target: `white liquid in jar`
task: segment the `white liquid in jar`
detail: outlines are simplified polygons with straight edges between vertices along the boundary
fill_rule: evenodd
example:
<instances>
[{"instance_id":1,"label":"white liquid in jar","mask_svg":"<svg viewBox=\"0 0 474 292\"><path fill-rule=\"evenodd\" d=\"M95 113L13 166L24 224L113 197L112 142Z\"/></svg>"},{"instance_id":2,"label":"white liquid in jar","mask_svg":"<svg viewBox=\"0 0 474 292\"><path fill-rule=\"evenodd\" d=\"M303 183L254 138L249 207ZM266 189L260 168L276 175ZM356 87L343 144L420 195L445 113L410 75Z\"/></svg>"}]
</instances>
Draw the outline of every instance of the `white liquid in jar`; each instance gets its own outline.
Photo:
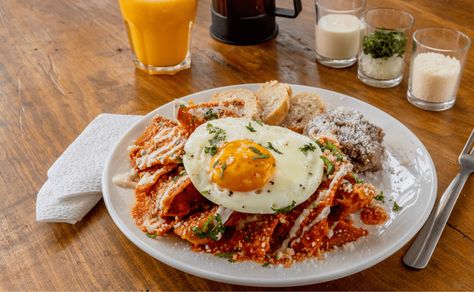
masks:
<instances>
[{"instance_id":1,"label":"white liquid in jar","mask_svg":"<svg viewBox=\"0 0 474 292\"><path fill-rule=\"evenodd\" d=\"M316 26L315 41L316 39L316 50L317 54L323 57L334 59L346 59L354 57L358 54L360 43L362 25L360 20L356 16L349 14L329 14L320 18Z\"/></svg>"}]
</instances>

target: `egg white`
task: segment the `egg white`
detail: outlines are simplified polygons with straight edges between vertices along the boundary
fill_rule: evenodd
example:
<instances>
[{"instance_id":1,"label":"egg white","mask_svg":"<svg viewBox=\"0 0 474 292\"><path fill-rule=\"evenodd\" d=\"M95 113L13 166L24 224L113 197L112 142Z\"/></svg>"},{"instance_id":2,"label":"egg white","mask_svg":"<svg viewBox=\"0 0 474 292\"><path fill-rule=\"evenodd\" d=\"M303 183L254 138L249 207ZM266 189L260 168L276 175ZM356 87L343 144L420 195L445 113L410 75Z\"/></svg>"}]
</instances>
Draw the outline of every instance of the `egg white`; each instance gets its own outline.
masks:
<instances>
[{"instance_id":1,"label":"egg white","mask_svg":"<svg viewBox=\"0 0 474 292\"><path fill-rule=\"evenodd\" d=\"M194 186L208 199L218 205L243 213L268 214L275 213L275 209L279 209L292 205L293 201L297 205L308 199L316 190L321 182L323 174L323 163L320 157L322 154L320 148L309 137L301 135L283 127L263 125L252 120L240 118L225 118L213 120L199 126L190 136L185 145L185 154L183 158L184 167ZM265 147L271 142L273 146L284 154L279 154L269 148L269 150L275 159L275 171L272 178L265 186L258 190L246 192L231 192L227 189L222 189L211 180L211 170L210 161L212 157L209 153L205 153L205 147L210 145L209 141L215 136L207 130L207 124L223 129L226 135L225 141L219 142L218 146L231 141L245 139L258 143ZM300 148L309 143L316 145L316 150L303 152ZM256 131L252 132L246 128L250 124Z\"/></svg>"}]
</instances>

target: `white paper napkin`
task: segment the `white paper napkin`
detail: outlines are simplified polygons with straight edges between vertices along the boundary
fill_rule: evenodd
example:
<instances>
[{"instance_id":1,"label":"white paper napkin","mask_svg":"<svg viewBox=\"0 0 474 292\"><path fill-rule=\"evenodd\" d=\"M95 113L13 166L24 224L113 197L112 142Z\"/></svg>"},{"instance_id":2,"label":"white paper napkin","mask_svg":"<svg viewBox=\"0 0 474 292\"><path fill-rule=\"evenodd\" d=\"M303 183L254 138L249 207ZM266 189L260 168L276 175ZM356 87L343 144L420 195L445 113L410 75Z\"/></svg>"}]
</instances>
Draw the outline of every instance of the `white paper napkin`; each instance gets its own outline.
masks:
<instances>
[{"instance_id":1,"label":"white paper napkin","mask_svg":"<svg viewBox=\"0 0 474 292\"><path fill-rule=\"evenodd\" d=\"M108 114L101 114L93 120L77 138L54 163L48 171L48 179L38 192L36 204L36 220L42 222L64 222L73 224L81 220L94 206L102 198L101 187L101 179L105 161L111 149L121 136L135 123L140 120L140 116Z\"/></svg>"}]
</instances>

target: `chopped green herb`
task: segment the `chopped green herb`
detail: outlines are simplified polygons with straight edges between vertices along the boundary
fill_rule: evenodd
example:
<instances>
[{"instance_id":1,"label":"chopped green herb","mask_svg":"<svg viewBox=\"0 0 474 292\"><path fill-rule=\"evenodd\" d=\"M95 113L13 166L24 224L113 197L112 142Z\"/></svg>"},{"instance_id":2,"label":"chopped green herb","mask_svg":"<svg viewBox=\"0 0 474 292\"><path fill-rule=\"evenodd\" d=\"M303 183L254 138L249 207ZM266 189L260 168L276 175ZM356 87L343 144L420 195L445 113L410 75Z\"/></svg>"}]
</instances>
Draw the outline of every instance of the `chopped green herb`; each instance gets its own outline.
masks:
<instances>
[{"instance_id":1,"label":"chopped green herb","mask_svg":"<svg viewBox=\"0 0 474 292\"><path fill-rule=\"evenodd\" d=\"M182 156L177 156L176 159L179 164L182 164L183 163L183 159Z\"/></svg>"},{"instance_id":2,"label":"chopped green herb","mask_svg":"<svg viewBox=\"0 0 474 292\"><path fill-rule=\"evenodd\" d=\"M186 171L184 170L183 169L180 173L173 178L173 181L176 181L181 177L185 175L186 175Z\"/></svg>"},{"instance_id":3,"label":"chopped green herb","mask_svg":"<svg viewBox=\"0 0 474 292\"><path fill-rule=\"evenodd\" d=\"M212 108L211 108L207 110L204 115L205 119L209 121L209 120L218 119L218 114L214 112Z\"/></svg>"},{"instance_id":4,"label":"chopped green herb","mask_svg":"<svg viewBox=\"0 0 474 292\"><path fill-rule=\"evenodd\" d=\"M179 104L179 108L183 109L187 107L186 106L185 104Z\"/></svg>"},{"instance_id":5,"label":"chopped green herb","mask_svg":"<svg viewBox=\"0 0 474 292\"><path fill-rule=\"evenodd\" d=\"M215 145L211 145L213 146L206 146L204 151L205 151L206 154L210 154L212 156L216 154L218 149L219 148Z\"/></svg>"},{"instance_id":6,"label":"chopped green herb","mask_svg":"<svg viewBox=\"0 0 474 292\"><path fill-rule=\"evenodd\" d=\"M334 171L334 166L332 162L326 157L322 155L319 157L323 160L325 167L326 165L326 172L327 176L331 175Z\"/></svg>"},{"instance_id":7,"label":"chopped green herb","mask_svg":"<svg viewBox=\"0 0 474 292\"><path fill-rule=\"evenodd\" d=\"M406 42L407 44L407 38L405 32L400 32L381 30L377 30L370 34L363 37L363 50L364 54L372 56L374 58L381 58L386 59L394 55L396 55L401 58L405 52Z\"/></svg>"},{"instance_id":8,"label":"chopped green herb","mask_svg":"<svg viewBox=\"0 0 474 292\"><path fill-rule=\"evenodd\" d=\"M256 154L258 155L254 157L253 156L253 160L260 159L265 159L270 158L270 156L266 154L264 154L259 150L256 148L252 146L249 146L249 149Z\"/></svg>"},{"instance_id":9,"label":"chopped green herb","mask_svg":"<svg viewBox=\"0 0 474 292\"><path fill-rule=\"evenodd\" d=\"M337 161L342 161L344 157L344 155L340 149L330 141L327 141L323 144L318 141L316 141L316 142L323 152L327 149L328 150L335 156Z\"/></svg>"},{"instance_id":10,"label":"chopped green herb","mask_svg":"<svg viewBox=\"0 0 474 292\"><path fill-rule=\"evenodd\" d=\"M225 161L221 166L221 174L220 178L222 179L224 175L224 172L227 167L227 165Z\"/></svg>"},{"instance_id":11,"label":"chopped green herb","mask_svg":"<svg viewBox=\"0 0 474 292\"><path fill-rule=\"evenodd\" d=\"M262 265L262 267L268 267L270 264L270 262L264 262Z\"/></svg>"},{"instance_id":12,"label":"chopped green herb","mask_svg":"<svg viewBox=\"0 0 474 292\"><path fill-rule=\"evenodd\" d=\"M404 208L400 206L399 206L397 202L395 201L394 200L393 209L392 207L393 211L399 211Z\"/></svg>"},{"instance_id":13,"label":"chopped green herb","mask_svg":"<svg viewBox=\"0 0 474 292\"><path fill-rule=\"evenodd\" d=\"M385 202L384 199L385 197L383 191L381 191L378 195L373 198L378 201Z\"/></svg>"},{"instance_id":14,"label":"chopped green herb","mask_svg":"<svg viewBox=\"0 0 474 292\"><path fill-rule=\"evenodd\" d=\"M316 146L314 145L315 144L309 143L299 148L299 150L306 154L308 151L312 151L316 150Z\"/></svg>"},{"instance_id":15,"label":"chopped green herb","mask_svg":"<svg viewBox=\"0 0 474 292\"><path fill-rule=\"evenodd\" d=\"M214 168L219 164L219 160L216 160L214 164L213 163L213 168Z\"/></svg>"},{"instance_id":16,"label":"chopped green herb","mask_svg":"<svg viewBox=\"0 0 474 292\"><path fill-rule=\"evenodd\" d=\"M224 233L225 232L225 228L222 221L220 214L216 214L214 217L210 216L208 218L204 224L200 227L196 226L192 228L192 232L197 236L200 238L208 238L213 240L216 241L219 239L219 235Z\"/></svg>"},{"instance_id":17,"label":"chopped green herb","mask_svg":"<svg viewBox=\"0 0 474 292\"><path fill-rule=\"evenodd\" d=\"M204 195L209 195L210 191L211 190L206 190L199 192Z\"/></svg>"},{"instance_id":18,"label":"chopped green herb","mask_svg":"<svg viewBox=\"0 0 474 292\"><path fill-rule=\"evenodd\" d=\"M150 233L146 233L146 236L153 239L157 237L157 234L156 233L152 234Z\"/></svg>"},{"instance_id":19,"label":"chopped green herb","mask_svg":"<svg viewBox=\"0 0 474 292\"><path fill-rule=\"evenodd\" d=\"M359 184L363 184L364 182L365 181L361 179L354 173L352 174L355 181L355 182Z\"/></svg>"},{"instance_id":20,"label":"chopped green herb","mask_svg":"<svg viewBox=\"0 0 474 292\"><path fill-rule=\"evenodd\" d=\"M256 132L255 128L252 126L250 122L249 123L246 127L250 132Z\"/></svg>"},{"instance_id":21,"label":"chopped green herb","mask_svg":"<svg viewBox=\"0 0 474 292\"><path fill-rule=\"evenodd\" d=\"M216 256L219 257L227 259L232 259L233 257L233 253L228 253L224 252L222 253L217 253Z\"/></svg>"},{"instance_id":22,"label":"chopped green herb","mask_svg":"<svg viewBox=\"0 0 474 292\"><path fill-rule=\"evenodd\" d=\"M260 120L255 120L255 122L256 122L261 126L263 126L264 125L262 121Z\"/></svg>"},{"instance_id":23,"label":"chopped green herb","mask_svg":"<svg viewBox=\"0 0 474 292\"><path fill-rule=\"evenodd\" d=\"M283 154L283 153L274 147L270 141L269 143L268 141L267 146L266 148L270 149L279 154Z\"/></svg>"},{"instance_id":24,"label":"chopped green herb","mask_svg":"<svg viewBox=\"0 0 474 292\"><path fill-rule=\"evenodd\" d=\"M271 208L275 213L276 214L280 213L283 214L289 213L291 210L295 208L296 204L295 200L294 202L293 200L292 203L288 206L281 208Z\"/></svg>"},{"instance_id":25,"label":"chopped green herb","mask_svg":"<svg viewBox=\"0 0 474 292\"><path fill-rule=\"evenodd\" d=\"M226 139L226 134L224 130L220 128L216 127L209 123L206 127L207 131L211 134L215 135L209 140L210 146L206 146L205 149L205 153L209 154L213 155L212 156L216 154L218 149L217 144L218 142L223 141Z\"/></svg>"}]
</instances>

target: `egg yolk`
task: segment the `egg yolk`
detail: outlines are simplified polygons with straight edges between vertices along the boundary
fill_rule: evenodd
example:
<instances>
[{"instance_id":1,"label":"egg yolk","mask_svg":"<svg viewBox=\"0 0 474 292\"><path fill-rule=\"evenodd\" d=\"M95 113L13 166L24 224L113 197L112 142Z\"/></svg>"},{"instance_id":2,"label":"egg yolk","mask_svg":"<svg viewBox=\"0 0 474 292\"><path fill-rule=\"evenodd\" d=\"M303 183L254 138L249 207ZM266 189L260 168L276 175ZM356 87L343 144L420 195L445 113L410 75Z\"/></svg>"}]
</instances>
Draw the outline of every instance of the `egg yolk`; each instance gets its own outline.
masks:
<instances>
[{"instance_id":1,"label":"egg yolk","mask_svg":"<svg viewBox=\"0 0 474 292\"><path fill-rule=\"evenodd\" d=\"M211 176L211 180L220 187L231 191L244 192L260 189L270 180L274 172L275 166L275 159L269 151L264 147L254 142L247 140L236 140L224 144L212 158L210 162Z\"/></svg>"}]
</instances>

